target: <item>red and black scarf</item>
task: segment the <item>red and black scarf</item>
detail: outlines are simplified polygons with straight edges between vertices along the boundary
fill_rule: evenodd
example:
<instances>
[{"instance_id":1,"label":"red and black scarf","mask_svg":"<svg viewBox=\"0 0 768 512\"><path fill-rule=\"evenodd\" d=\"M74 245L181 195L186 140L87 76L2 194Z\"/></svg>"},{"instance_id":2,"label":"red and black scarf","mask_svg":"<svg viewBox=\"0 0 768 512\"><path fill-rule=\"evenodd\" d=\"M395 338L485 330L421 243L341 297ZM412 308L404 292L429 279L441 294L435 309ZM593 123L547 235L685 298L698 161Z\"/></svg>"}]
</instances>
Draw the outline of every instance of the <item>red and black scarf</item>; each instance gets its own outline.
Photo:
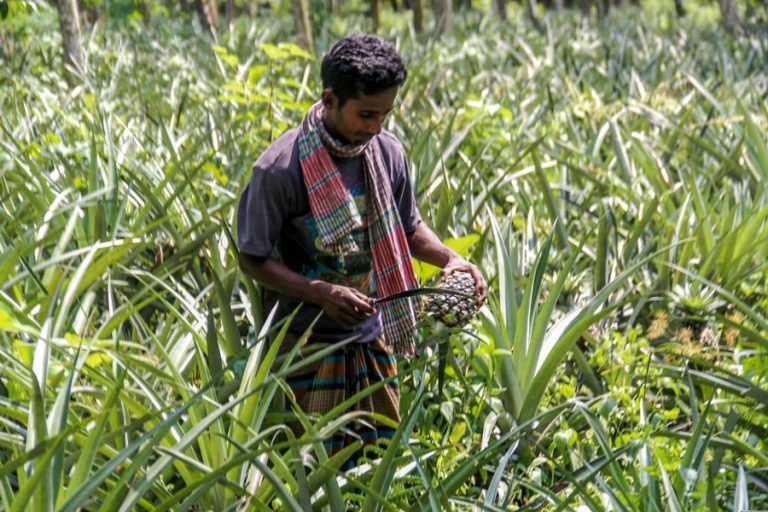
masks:
<instances>
[{"instance_id":1,"label":"red and black scarf","mask_svg":"<svg viewBox=\"0 0 768 512\"><path fill-rule=\"evenodd\" d=\"M362 220L350 192L344 184L340 173L331 155L347 158L363 155L367 190L368 218L368 234L371 247L377 296L383 297L418 286L406 237L392 191L388 175L381 158L381 151L377 137L362 145L345 145L334 139L327 131L322 121L324 109L322 102L317 102L309 111L300 127L299 148L303 179L308 191L310 208L316 222L324 250L339 255L358 250L352 236L352 229L362 226ZM409 299L382 304L382 318L386 342L400 355L410 356L416 352L413 337L416 316L414 307Z\"/></svg>"}]
</instances>

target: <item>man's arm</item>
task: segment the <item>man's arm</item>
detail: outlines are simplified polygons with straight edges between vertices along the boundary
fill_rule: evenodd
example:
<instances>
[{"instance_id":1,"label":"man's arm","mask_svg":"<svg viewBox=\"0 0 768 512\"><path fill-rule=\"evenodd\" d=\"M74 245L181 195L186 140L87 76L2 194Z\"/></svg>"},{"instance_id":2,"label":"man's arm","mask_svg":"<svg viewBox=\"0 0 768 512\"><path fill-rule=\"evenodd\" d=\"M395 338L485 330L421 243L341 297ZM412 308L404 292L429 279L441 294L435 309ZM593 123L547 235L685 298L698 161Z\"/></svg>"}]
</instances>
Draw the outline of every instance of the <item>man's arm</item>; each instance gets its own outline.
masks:
<instances>
[{"instance_id":1,"label":"man's arm","mask_svg":"<svg viewBox=\"0 0 768 512\"><path fill-rule=\"evenodd\" d=\"M258 281L263 285L285 295L297 297L306 302L317 304L332 318L347 326L353 326L372 316L375 312L370 299L362 293L355 289L318 280L312 280L291 270L282 263L272 258L260 259L241 252L239 258L240 267L244 272Z\"/></svg>"},{"instance_id":2,"label":"man's arm","mask_svg":"<svg viewBox=\"0 0 768 512\"><path fill-rule=\"evenodd\" d=\"M420 260L442 268L442 273L445 277L455 271L469 272L474 278L478 295L478 303L482 303L488 295L488 289L485 279L478 268L464 259L458 254L445 245L429 227L423 221L418 223L414 231L407 236L412 255Z\"/></svg>"}]
</instances>

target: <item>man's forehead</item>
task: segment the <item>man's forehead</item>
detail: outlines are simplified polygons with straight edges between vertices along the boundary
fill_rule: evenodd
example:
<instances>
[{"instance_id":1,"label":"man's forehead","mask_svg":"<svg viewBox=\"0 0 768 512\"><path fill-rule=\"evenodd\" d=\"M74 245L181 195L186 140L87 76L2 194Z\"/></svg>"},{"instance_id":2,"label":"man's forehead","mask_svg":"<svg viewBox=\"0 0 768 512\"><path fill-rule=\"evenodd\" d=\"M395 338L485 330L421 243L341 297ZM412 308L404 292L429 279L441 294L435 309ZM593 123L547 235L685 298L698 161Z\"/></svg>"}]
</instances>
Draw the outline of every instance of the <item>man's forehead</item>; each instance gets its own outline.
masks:
<instances>
[{"instance_id":1,"label":"man's forehead","mask_svg":"<svg viewBox=\"0 0 768 512\"><path fill-rule=\"evenodd\" d=\"M350 98L349 102L353 102L354 106L359 109L382 110L389 110L393 108L399 88L395 87L376 94L362 94L355 98Z\"/></svg>"}]
</instances>

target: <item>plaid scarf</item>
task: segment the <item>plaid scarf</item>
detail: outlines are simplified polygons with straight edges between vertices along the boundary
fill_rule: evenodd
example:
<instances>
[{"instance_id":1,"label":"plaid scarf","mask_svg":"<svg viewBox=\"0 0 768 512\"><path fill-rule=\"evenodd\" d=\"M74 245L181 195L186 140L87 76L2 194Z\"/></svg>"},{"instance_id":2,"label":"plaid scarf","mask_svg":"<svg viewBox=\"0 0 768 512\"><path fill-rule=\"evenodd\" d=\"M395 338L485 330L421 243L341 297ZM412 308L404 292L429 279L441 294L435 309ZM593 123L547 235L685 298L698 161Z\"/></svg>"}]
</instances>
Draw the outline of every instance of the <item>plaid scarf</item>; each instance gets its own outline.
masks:
<instances>
[{"instance_id":1,"label":"plaid scarf","mask_svg":"<svg viewBox=\"0 0 768 512\"><path fill-rule=\"evenodd\" d=\"M308 192L310 208L317 224L323 249L332 254L339 255L359 250L352 237L352 229L362 226L362 219L331 155L348 159L363 154L367 190L368 218L368 235L370 241L377 295L381 297L416 287L418 284L412 264L408 244L391 188L388 175L381 159L381 151L377 137L362 145L345 145L334 139L327 131L322 121L324 106L319 101L309 111L300 127L299 150L303 179ZM382 304L383 325L386 342L396 353L407 356L415 355L413 336L415 325L415 310L410 300L406 299Z\"/></svg>"}]
</instances>

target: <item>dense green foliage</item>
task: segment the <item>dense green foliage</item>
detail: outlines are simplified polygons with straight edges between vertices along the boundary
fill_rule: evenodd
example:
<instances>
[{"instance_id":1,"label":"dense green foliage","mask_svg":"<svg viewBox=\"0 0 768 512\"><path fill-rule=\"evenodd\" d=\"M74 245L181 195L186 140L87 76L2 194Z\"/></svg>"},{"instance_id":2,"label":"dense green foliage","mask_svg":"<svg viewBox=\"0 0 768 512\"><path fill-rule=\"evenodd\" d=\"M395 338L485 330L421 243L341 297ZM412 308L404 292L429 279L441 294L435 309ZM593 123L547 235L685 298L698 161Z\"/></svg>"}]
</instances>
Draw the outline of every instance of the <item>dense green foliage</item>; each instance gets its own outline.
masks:
<instances>
[{"instance_id":1,"label":"dense green foliage","mask_svg":"<svg viewBox=\"0 0 768 512\"><path fill-rule=\"evenodd\" d=\"M275 136L299 121L318 93L316 60L288 42L291 21L267 13L257 21L240 19L214 43L178 20L163 18L148 28L131 19L124 27L96 25L86 36L90 75L70 84L63 80L56 18L47 10L0 24L0 510L306 510L323 507L342 511L344 498L368 510L501 510L523 506L556 510L736 510L768 508L768 129L766 49L759 36L726 35L696 18L685 26L633 10L594 27L568 15L547 19L544 34L514 22L504 25L476 13L464 15L451 34L418 42L402 17L387 18L384 35L396 41L410 64L410 76L388 125L405 143L422 213L432 227L484 269L492 294L477 321L461 331L424 321L420 357L402 362L403 420L394 441L353 474L338 473L344 454L329 458L318 440L355 418L338 409L311 425L300 440L269 407L292 363L278 359L263 337L272 324L259 306L259 287L239 273L232 237L235 207L253 161ZM346 19L318 34L319 49L355 24ZM423 281L433 279L434 269L418 267Z\"/></svg>"}]
</instances>

